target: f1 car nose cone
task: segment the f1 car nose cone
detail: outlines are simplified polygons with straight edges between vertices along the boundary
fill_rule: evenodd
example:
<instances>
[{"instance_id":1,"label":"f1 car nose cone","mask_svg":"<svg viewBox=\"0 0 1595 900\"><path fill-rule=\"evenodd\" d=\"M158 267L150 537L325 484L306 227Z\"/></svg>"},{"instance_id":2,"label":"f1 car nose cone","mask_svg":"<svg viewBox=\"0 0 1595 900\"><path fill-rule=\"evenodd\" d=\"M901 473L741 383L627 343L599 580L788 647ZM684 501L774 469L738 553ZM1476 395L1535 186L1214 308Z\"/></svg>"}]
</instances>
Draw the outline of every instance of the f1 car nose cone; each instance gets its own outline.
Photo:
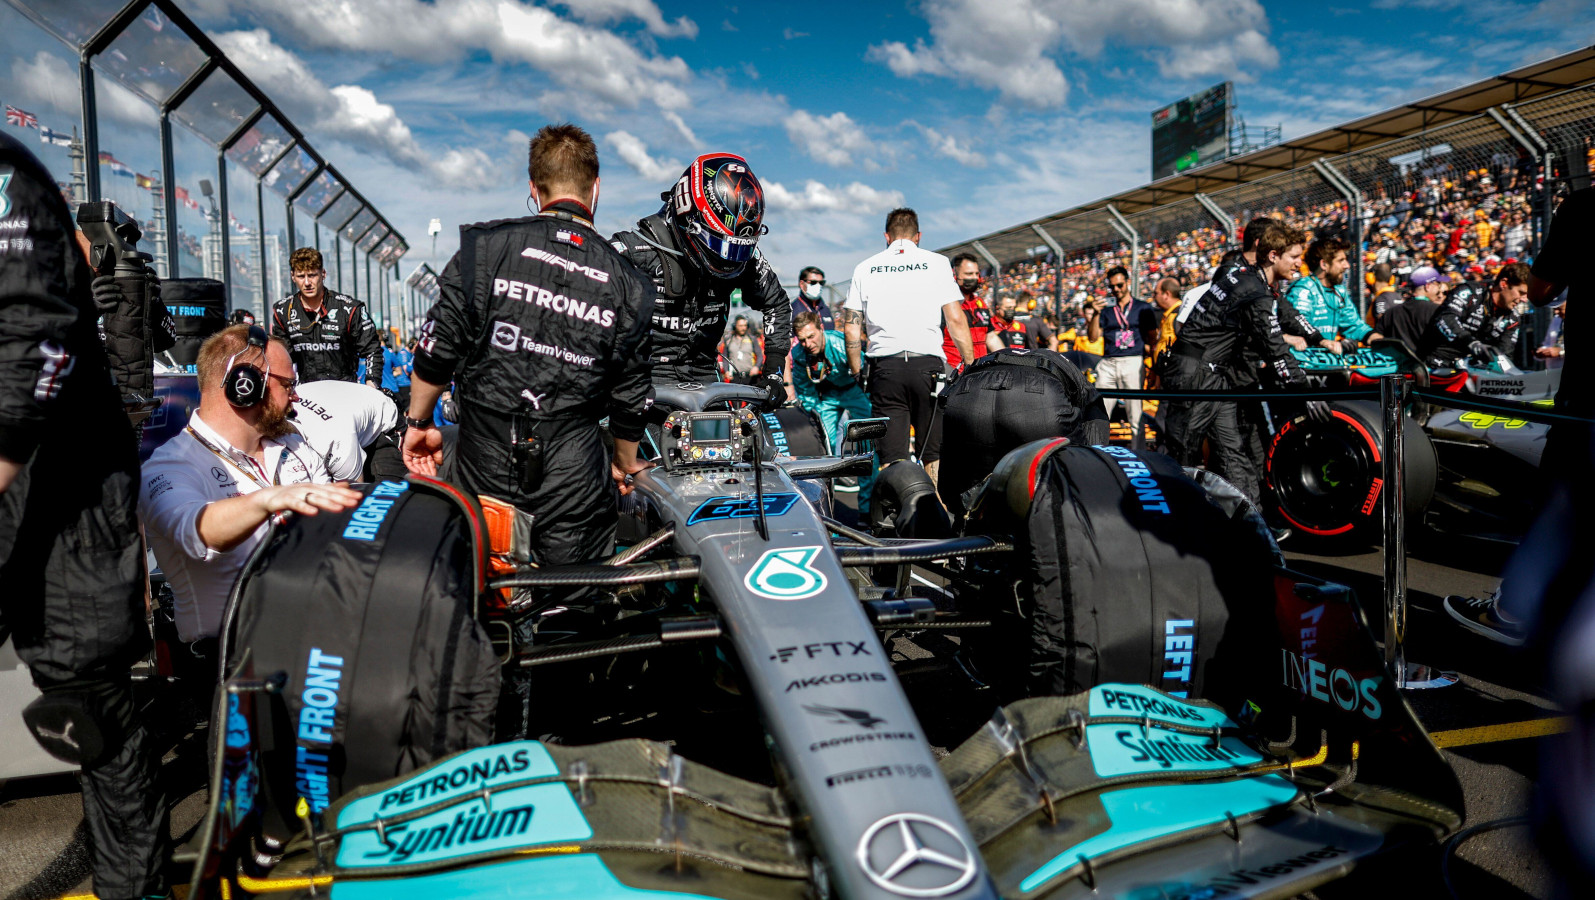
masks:
<instances>
[{"instance_id":1,"label":"f1 car nose cone","mask_svg":"<svg viewBox=\"0 0 1595 900\"><path fill-rule=\"evenodd\" d=\"M978 868L973 851L961 835L946 823L924 814L901 813L885 817L872 824L860 840L857 854L858 862L869 879L883 889L902 896L921 898L946 896L966 887L974 878Z\"/></svg>"}]
</instances>

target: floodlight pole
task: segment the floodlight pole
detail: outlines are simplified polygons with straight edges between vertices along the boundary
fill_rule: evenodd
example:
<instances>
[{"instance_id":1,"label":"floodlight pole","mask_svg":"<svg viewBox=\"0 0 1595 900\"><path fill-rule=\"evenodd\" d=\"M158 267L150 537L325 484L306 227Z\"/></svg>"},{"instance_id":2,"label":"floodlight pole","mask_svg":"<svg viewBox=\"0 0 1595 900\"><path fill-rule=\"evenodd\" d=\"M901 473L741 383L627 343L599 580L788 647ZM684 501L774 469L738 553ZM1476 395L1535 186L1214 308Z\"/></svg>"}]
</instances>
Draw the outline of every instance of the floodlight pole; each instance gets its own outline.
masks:
<instances>
[{"instance_id":1,"label":"floodlight pole","mask_svg":"<svg viewBox=\"0 0 1595 900\"><path fill-rule=\"evenodd\" d=\"M1237 224L1234 218L1225 211L1208 195L1204 193L1196 193L1194 196L1199 205L1214 218L1226 233L1230 245L1239 247L1240 242Z\"/></svg>"},{"instance_id":2,"label":"floodlight pole","mask_svg":"<svg viewBox=\"0 0 1595 900\"><path fill-rule=\"evenodd\" d=\"M1125 217L1121 214L1113 204L1104 206L1109 215L1114 228L1131 246L1130 283L1131 297L1139 297L1140 257L1140 243L1138 233Z\"/></svg>"}]
</instances>

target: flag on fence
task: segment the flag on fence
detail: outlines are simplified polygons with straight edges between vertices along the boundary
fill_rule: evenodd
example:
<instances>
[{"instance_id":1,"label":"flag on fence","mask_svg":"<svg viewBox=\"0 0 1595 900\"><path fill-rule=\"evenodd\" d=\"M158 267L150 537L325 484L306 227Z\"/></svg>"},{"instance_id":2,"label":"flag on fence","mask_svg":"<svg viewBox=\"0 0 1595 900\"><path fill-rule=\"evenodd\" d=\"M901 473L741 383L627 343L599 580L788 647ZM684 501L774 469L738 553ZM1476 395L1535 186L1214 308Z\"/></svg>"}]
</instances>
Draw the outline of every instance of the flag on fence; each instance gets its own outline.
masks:
<instances>
[{"instance_id":1,"label":"flag on fence","mask_svg":"<svg viewBox=\"0 0 1595 900\"><path fill-rule=\"evenodd\" d=\"M38 118L33 114L7 104L5 108L6 123L20 127L38 128Z\"/></svg>"},{"instance_id":2,"label":"flag on fence","mask_svg":"<svg viewBox=\"0 0 1595 900\"><path fill-rule=\"evenodd\" d=\"M57 131L48 127L41 127L40 132L40 139L42 143L50 144L58 146L71 146L73 142L73 135L63 132Z\"/></svg>"},{"instance_id":3,"label":"flag on fence","mask_svg":"<svg viewBox=\"0 0 1595 900\"><path fill-rule=\"evenodd\" d=\"M137 188L145 189L152 188L155 180L151 177L143 174L135 174L134 177Z\"/></svg>"}]
</instances>

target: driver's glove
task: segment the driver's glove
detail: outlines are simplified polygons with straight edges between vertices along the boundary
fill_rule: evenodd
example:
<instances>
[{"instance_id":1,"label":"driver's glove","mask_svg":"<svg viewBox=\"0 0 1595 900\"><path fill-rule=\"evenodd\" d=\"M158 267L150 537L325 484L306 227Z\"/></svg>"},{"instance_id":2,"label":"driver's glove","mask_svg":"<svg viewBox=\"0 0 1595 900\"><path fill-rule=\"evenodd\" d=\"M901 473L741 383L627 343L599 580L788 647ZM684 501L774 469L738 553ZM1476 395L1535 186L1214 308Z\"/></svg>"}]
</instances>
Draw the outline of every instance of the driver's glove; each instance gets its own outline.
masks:
<instances>
[{"instance_id":1,"label":"driver's glove","mask_svg":"<svg viewBox=\"0 0 1595 900\"><path fill-rule=\"evenodd\" d=\"M1482 361L1492 360L1495 356L1496 352L1494 348L1482 341L1475 340L1470 343L1468 350L1470 357Z\"/></svg>"},{"instance_id":2,"label":"driver's glove","mask_svg":"<svg viewBox=\"0 0 1595 900\"><path fill-rule=\"evenodd\" d=\"M125 300L125 294L122 288L111 275L104 275L94 278L91 282L91 294L97 310L100 315L107 315L115 312L119 304Z\"/></svg>"},{"instance_id":3,"label":"driver's glove","mask_svg":"<svg viewBox=\"0 0 1595 900\"><path fill-rule=\"evenodd\" d=\"M1320 400L1310 400L1305 402L1305 413L1308 420L1317 423L1326 423L1333 419L1329 402Z\"/></svg>"},{"instance_id":4,"label":"driver's glove","mask_svg":"<svg viewBox=\"0 0 1595 900\"><path fill-rule=\"evenodd\" d=\"M786 402L786 387L783 377L779 372L766 372L752 384L765 392L767 396L767 404L770 409L775 409L784 406Z\"/></svg>"}]
</instances>

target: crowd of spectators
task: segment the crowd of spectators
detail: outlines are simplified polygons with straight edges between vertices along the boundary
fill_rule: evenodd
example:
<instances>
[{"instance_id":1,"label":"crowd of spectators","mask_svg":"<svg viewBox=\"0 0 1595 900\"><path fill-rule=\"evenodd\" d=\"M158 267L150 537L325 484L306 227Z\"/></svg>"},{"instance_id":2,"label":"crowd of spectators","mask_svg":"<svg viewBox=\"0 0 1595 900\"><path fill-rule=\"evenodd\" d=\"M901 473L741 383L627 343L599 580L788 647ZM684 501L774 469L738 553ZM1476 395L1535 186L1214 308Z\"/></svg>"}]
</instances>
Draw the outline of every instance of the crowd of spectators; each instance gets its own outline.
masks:
<instances>
[{"instance_id":1,"label":"crowd of spectators","mask_svg":"<svg viewBox=\"0 0 1595 900\"><path fill-rule=\"evenodd\" d=\"M1432 266L1455 281L1490 277L1503 266L1532 256L1539 193L1536 168L1507 154L1498 154L1486 164L1469 170L1441 162L1410 171L1363 199L1360 255L1367 299L1404 282L1417 267ZM1130 248L1121 242L1070 252L1059 262L1052 253L1008 264L986 287L992 302L1027 291L1036 298L1038 307L1056 309L1064 328L1081 317L1086 302L1110 295L1106 275L1113 267L1134 265ZM1186 288L1206 282L1223 254L1234 247L1228 234L1216 224L1143 239L1136 275L1144 296L1163 278L1175 278ZM1259 216L1271 216L1306 232L1310 241L1327 235L1350 239L1348 203L1337 199L1234 211L1239 225Z\"/></svg>"}]
</instances>

